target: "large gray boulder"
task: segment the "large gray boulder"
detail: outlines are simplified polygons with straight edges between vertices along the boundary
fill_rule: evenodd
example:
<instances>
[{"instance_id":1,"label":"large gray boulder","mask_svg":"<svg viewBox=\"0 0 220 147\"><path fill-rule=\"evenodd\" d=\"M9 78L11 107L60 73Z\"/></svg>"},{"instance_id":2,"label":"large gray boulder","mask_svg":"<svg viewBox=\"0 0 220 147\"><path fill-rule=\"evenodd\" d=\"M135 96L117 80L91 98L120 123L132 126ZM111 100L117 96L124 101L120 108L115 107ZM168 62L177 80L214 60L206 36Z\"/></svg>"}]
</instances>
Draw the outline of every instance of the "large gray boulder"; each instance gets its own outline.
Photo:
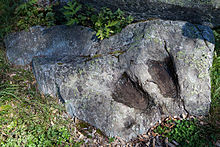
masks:
<instances>
[{"instance_id":1,"label":"large gray boulder","mask_svg":"<svg viewBox=\"0 0 220 147\"><path fill-rule=\"evenodd\" d=\"M91 50L96 53L88 56L77 56L69 55L58 58L55 56L41 56L33 58L33 69L40 89L43 93L58 96L65 104L69 114L87 122L102 130L107 136L119 136L127 140L145 132L164 116L172 116L187 113L194 115L207 115L209 111L211 101L210 92L211 91L209 71L212 63L212 58L214 47L214 37L212 31L209 27L198 25L194 25L186 22L154 20L132 24L128 26L120 33L102 41L96 46L85 48L85 54ZM82 30L78 30L80 35Z\"/></svg>"},{"instance_id":2,"label":"large gray boulder","mask_svg":"<svg viewBox=\"0 0 220 147\"><path fill-rule=\"evenodd\" d=\"M100 9L102 7L108 7L115 10L119 8L124 11L134 16L136 20L154 18L158 18L166 20L181 20L188 21L192 23L208 25L212 27L215 27L220 26L220 1L218 0L89 0L91 1L85 0L79 0L82 2L88 4L90 4L95 7Z\"/></svg>"}]
</instances>

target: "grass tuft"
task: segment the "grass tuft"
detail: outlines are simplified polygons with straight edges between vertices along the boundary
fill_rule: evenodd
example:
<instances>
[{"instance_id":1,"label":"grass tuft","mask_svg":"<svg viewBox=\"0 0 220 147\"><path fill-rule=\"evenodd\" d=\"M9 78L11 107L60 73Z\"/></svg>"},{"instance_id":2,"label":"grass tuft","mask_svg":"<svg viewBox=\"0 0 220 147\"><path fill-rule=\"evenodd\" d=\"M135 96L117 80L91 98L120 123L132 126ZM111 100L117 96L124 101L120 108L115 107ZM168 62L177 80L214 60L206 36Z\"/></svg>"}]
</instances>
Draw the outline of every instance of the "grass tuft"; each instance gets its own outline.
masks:
<instances>
[{"instance_id":1,"label":"grass tuft","mask_svg":"<svg viewBox=\"0 0 220 147\"><path fill-rule=\"evenodd\" d=\"M72 146L79 146L81 142L76 142L75 139L74 127L71 126L73 123L71 119L65 116L66 114L65 107L58 103L58 99L47 96L42 96L37 90L36 86L36 82L30 70L19 69L15 67L9 65L5 58L5 53L3 49L0 49L0 123L0 146L4 147L5 146L58 146L58 145L65 146L63 145Z\"/></svg>"}]
</instances>

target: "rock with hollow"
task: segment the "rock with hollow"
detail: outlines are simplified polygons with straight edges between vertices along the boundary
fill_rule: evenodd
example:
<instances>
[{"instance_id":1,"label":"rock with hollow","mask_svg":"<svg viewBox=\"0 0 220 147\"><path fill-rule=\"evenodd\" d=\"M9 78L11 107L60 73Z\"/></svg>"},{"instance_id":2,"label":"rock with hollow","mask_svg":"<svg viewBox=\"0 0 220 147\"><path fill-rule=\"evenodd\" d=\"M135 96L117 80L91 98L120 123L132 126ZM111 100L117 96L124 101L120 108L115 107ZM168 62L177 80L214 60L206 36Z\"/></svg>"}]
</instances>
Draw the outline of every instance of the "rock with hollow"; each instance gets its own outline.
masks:
<instances>
[{"instance_id":1,"label":"rock with hollow","mask_svg":"<svg viewBox=\"0 0 220 147\"><path fill-rule=\"evenodd\" d=\"M93 37L87 37L83 42L81 37L74 39L76 54L65 52L68 50L63 50L62 56L53 56L42 53L46 56L35 56L33 59L33 68L40 90L45 94L49 94L53 96L58 96L64 103L69 114L87 122L100 129L108 136L118 136L128 140L140 134L146 133L150 127L156 124L162 117L169 116L174 116L188 113L192 115L207 115L209 111L211 100L210 91L211 91L209 71L212 64L212 59L214 47L214 36L212 30L208 27L200 25L194 25L190 23L181 21L173 21L153 20L132 24L123 29L122 32L102 41L95 41ZM63 44L73 38L68 38L61 32L56 32L55 36L63 36L63 40L56 40L56 44ZM84 29L80 29L76 26L70 29L75 30L76 34L83 34ZM55 45L49 47L50 50L59 48ZM52 41L48 40L49 44ZM73 48L70 43L70 48ZM70 32L66 35L72 34ZM77 51L77 44L79 47ZM47 33L47 30L43 30Z\"/></svg>"}]
</instances>

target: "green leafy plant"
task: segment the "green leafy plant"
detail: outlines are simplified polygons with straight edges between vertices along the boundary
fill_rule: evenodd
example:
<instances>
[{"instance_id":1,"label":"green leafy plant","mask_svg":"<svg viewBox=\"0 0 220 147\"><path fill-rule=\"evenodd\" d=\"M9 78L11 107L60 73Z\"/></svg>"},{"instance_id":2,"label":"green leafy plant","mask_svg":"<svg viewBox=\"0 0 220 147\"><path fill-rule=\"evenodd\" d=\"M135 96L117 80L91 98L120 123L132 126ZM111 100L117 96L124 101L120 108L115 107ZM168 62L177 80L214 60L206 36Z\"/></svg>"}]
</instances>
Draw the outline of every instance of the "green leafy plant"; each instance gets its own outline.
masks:
<instances>
[{"instance_id":1,"label":"green leafy plant","mask_svg":"<svg viewBox=\"0 0 220 147\"><path fill-rule=\"evenodd\" d=\"M77 24L81 21L85 20L85 17L83 15L79 15L77 14L82 7L82 5L75 1L76 2L71 2L70 0L67 4L67 6L64 6L64 9L67 10L63 12L65 13L63 13L68 21L67 20L67 25Z\"/></svg>"},{"instance_id":2,"label":"green leafy plant","mask_svg":"<svg viewBox=\"0 0 220 147\"><path fill-rule=\"evenodd\" d=\"M99 39L103 40L104 38L108 38L109 36L117 33L121 31L126 25L130 24L133 20L132 16L125 17L125 14L119 8L117 11L113 12L108 8L104 8L98 13L95 12L94 8L87 6L83 5L76 1L69 1L62 11L67 21L67 25L71 25L78 24L91 27L92 28L97 32L96 36L97 35Z\"/></svg>"},{"instance_id":3,"label":"green leafy plant","mask_svg":"<svg viewBox=\"0 0 220 147\"><path fill-rule=\"evenodd\" d=\"M50 26L54 25L55 20L53 11L52 10L52 5L48 5L44 6L40 4L39 5L37 0L30 0L27 2L23 3L16 8L15 13L18 20L16 24L17 26L20 30L27 29L30 27L35 25Z\"/></svg>"},{"instance_id":4,"label":"green leafy plant","mask_svg":"<svg viewBox=\"0 0 220 147\"><path fill-rule=\"evenodd\" d=\"M94 14L94 9L91 7L87 5L83 5L78 2L75 0L73 1L69 1L66 6L64 6L61 10L63 13L67 21L66 25L67 24L68 25L81 24L79 25L90 26L91 24L91 16L93 12Z\"/></svg>"},{"instance_id":5,"label":"green leafy plant","mask_svg":"<svg viewBox=\"0 0 220 147\"><path fill-rule=\"evenodd\" d=\"M115 34L121 31L126 25L130 24L133 20L133 18L131 16L125 17L123 12L119 9L113 13L109 8L103 8L101 12L99 13L97 17L93 17L92 22L93 20L94 26L94 28L97 32L96 36L97 35L99 39L103 40L104 38L108 38L110 35Z\"/></svg>"},{"instance_id":6,"label":"green leafy plant","mask_svg":"<svg viewBox=\"0 0 220 147\"><path fill-rule=\"evenodd\" d=\"M110 137L109 139L109 143L116 141L115 140L115 138L114 137Z\"/></svg>"}]
</instances>

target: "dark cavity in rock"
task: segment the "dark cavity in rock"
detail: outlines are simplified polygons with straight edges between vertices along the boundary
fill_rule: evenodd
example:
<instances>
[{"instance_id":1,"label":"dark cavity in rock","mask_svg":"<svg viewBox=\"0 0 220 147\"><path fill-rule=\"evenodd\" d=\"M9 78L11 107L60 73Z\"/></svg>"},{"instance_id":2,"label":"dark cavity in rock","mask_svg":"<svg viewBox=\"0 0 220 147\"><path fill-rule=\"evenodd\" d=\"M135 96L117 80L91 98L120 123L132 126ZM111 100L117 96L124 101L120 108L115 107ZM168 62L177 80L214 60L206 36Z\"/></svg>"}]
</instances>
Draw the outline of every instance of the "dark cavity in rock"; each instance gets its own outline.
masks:
<instances>
[{"instance_id":1,"label":"dark cavity in rock","mask_svg":"<svg viewBox=\"0 0 220 147\"><path fill-rule=\"evenodd\" d=\"M178 78L176 74L176 72L175 67L171 58L172 57L168 57L167 59L166 57L164 61L161 61L149 60L147 64L149 65L149 67L148 71L152 77L153 81L157 84L161 92L164 97L178 98L179 93Z\"/></svg>"},{"instance_id":2,"label":"dark cavity in rock","mask_svg":"<svg viewBox=\"0 0 220 147\"><path fill-rule=\"evenodd\" d=\"M118 102L122 103L130 107L142 110L146 110L148 108L149 102L149 95L143 91L141 87L136 83L132 82L126 73L125 72L116 84L115 89L113 95L113 99Z\"/></svg>"},{"instance_id":3,"label":"dark cavity in rock","mask_svg":"<svg viewBox=\"0 0 220 147\"><path fill-rule=\"evenodd\" d=\"M135 120L131 117L126 117L125 119L126 121L124 123L125 128L128 129L132 127L132 126L136 124Z\"/></svg>"}]
</instances>

